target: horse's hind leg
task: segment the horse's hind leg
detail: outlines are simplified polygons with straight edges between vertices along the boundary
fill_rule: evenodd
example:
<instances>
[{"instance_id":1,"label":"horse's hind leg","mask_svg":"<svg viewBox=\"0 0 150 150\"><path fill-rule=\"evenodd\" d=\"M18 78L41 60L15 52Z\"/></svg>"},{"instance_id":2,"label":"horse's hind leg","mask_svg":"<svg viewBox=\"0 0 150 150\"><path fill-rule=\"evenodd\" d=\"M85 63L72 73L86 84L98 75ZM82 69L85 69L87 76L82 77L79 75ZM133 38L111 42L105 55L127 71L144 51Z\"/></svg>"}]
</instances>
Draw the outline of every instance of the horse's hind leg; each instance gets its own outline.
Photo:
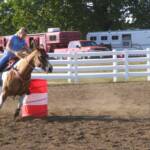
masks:
<instances>
[{"instance_id":1,"label":"horse's hind leg","mask_svg":"<svg viewBox=\"0 0 150 150\"><path fill-rule=\"evenodd\" d=\"M2 108L2 106L7 97L6 93L4 92L3 91L0 95L0 108Z\"/></svg>"},{"instance_id":2,"label":"horse's hind leg","mask_svg":"<svg viewBox=\"0 0 150 150\"><path fill-rule=\"evenodd\" d=\"M19 99L19 101L17 109L15 111L14 118L18 117L21 109L24 97L25 96L21 96Z\"/></svg>"}]
</instances>

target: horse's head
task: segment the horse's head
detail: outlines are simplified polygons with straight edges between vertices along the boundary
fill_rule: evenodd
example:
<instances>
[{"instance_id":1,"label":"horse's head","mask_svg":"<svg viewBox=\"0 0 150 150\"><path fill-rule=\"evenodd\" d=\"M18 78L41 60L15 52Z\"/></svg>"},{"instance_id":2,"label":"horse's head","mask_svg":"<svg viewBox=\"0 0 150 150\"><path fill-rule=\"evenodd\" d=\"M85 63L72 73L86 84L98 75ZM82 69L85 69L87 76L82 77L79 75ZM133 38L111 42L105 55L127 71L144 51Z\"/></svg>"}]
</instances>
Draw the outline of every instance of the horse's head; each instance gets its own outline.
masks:
<instances>
[{"instance_id":1,"label":"horse's head","mask_svg":"<svg viewBox=\"0 0 150 150\"><path fill-rule=\"evenodd\" d=\"M53 68L51 64L49 63L48 59L49 57L45 50L42 48L37 48L35 49L36 53L34 60L35 67L40 67L41 68L46 72L52 72Z\"/></svg>"}]
</instances>

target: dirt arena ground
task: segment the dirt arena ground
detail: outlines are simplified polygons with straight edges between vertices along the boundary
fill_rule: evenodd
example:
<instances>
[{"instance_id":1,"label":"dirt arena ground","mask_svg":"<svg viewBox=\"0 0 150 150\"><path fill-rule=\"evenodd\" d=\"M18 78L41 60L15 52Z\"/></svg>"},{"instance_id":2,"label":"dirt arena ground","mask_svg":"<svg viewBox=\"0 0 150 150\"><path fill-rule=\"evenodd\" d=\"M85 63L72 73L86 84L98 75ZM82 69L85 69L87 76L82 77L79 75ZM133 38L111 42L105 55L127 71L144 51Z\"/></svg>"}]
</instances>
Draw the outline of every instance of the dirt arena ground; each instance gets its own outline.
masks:
<instances>
[{"instance_id":1,"label":"dirt arena ground","mask_svg":"<svg viewBox=\"0 0 150 150\"><path fill-rule=\"evenodd\" d=\"M88 84L66 85L49 85L49 117L42 119L21 119L17 121L13 121L13 112L16 106L16 102L9 98L8 100L0 111L0 150L150 150L150 82L131 82L127 83L108 83Z\"/></svg>"}]
</instances>

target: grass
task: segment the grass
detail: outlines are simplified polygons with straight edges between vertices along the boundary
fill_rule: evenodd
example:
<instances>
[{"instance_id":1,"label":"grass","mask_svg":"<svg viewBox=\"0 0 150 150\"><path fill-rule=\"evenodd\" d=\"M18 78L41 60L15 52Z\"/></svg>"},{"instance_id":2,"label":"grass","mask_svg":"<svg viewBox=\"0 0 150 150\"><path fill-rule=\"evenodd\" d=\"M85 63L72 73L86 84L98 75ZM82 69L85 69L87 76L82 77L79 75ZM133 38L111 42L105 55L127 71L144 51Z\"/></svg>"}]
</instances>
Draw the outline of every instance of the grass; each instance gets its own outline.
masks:
<instances>
[{"instance_id":1,"label":"grass","mask_svg":"<svg viewBox=\"0 0 150 150\"><path fill-rule=\"evenodd\" d=\"M97 78L93 79L80 79L79 82L76 82L80 84L91 83L113 83L113 79L109 78ZM127 81L123 78L119 78L118 77L117 82L131 82L144 81L142 82L147 81L147 77L129 77L129 79ZM62 79L58 79L56 80L48 80L48 84L50 85L54 85L69 84L74 84L74 81L73 81L70 83L67 82L69 81Z\"/></svg>"}]
</instances>

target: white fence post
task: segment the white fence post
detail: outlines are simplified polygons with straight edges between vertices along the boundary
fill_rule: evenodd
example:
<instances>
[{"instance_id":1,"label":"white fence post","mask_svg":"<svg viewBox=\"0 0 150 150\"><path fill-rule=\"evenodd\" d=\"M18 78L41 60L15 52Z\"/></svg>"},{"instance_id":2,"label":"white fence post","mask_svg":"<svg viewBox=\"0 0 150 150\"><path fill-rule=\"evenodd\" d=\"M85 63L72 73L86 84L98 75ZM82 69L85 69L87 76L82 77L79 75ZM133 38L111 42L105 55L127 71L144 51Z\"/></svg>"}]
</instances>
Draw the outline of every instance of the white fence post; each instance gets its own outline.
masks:
<instances>
[{"instance_id":1,"label":"white fence post","mask_svg":"<svg viewBox=\"0 0 150 150\"><path fill-rule=\"evenodd\" d=\"M78 83L79 82L78 71L78 61L77 63L78 59L78 55L77 52L74 52L74 83Z\"/></svg>"},{"instance_id":2,"label":"white fence post","mask_svg":"<svg viewBox=\"0 0 150 150\"><path fill-rule=\"evenodd\" d=\"M114 51L113 56L113 75L114 73L113 78L113 82L117 82L117 67L116 69L117 65L117 54L115 53L116 51L116 49L113 49L113 53Z\"/></svg>"},{"instance_id":3,"label":"white fence post","mask_svg":"<svg viewBox=\"0 0 150 150\"><path fill-rule=\"evenodd\" d=\"M68 79L68 83L71 83L72 81L71 77L72 75L72 62L71 64L72 60L72 53L70 52L68 52L69 56L67 58L68 61L68 65L67 65L69 69L68 74L69 75Z\"/></svg>"},{"instance_id":4,"label":"white fence post","mask_svg":"<svg viewBox=\"0 0 150 150\"><path fill-rule=\"evenodd\" d=\"M124 51L124 55L125 63L124 61L125 65L124 63L125 67L125 80L127 81L129 77L129 73L128 62L128 57L129 59L128 54L128 50L126 48Z\"/></svg>"},{"instance_id":5,"label":"white fence post","mask_svg":"<svg viewBox=\"0 0 150 150\"><path fill-rule=\"evenodd\" d=\"M147 81L150 81L150 49L149 48L145 49L147 50L147 70L148 76L147 77Z\"/></svg>"}]
</instances>

